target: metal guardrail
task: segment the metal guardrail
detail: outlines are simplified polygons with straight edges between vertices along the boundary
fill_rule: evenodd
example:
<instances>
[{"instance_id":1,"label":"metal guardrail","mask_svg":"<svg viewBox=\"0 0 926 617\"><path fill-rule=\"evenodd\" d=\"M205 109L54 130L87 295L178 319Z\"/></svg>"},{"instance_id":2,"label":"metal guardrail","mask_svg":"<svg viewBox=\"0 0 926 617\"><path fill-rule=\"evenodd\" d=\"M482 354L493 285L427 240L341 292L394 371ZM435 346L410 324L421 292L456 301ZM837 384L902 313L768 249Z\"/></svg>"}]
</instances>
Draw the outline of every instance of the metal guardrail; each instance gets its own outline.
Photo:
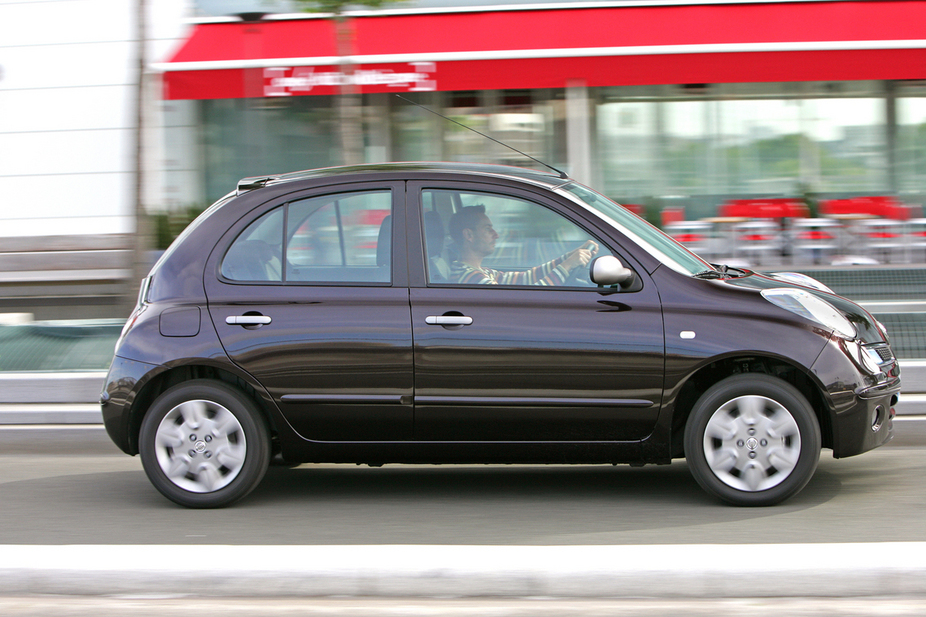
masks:
<instances>
[{"instance_id":1,"label":"metal guardrail","mask_svg":"<svg viewBox=\"0 0 926 617\"><path fill-rule=\"evenodd\" d=\"M880 321L888 331L895 355L901 359L911 359L926 358L926 266L921 264L901 266L858 266L850 268L821 267L813 268L797 268L793 270L809 276L825 284L836 293L860 303Z\"/></svg>"},{"instance_id":2,"label":"metal guardrail","mask_svg":"<svg viewBox=\"0 0 926 617\"><path fill-rule=\"evenodd\" d=\"M836 293L857 302L872 301L903 301L926 302L926 264L902 266L854 266L850 268L840 267L821 267L817 268L799 267L790 268L786 265L775 266L774 271L782 271L789 270L805 274L825 284Z\"/></svg>"},{"instance_id":3,"label":"metal guardrail","mask_svg":"<svg viewBox=\"0 0 926 617\"><path fill-rule=\"evenodd\" d=\"M40 319L83 318L102 316L115 317L126 311L123 299L133 272L135 239L130 234L97 234L26 237L3 237L0 252L0 312L26 312L36 314Z\"/></svg>"},{"instance_id":4,"label":"metal guardrail","mask_svg":"<svg viewBox=\"0 0 926 617\"><path fill-rule=\"evenodd\" d=\"M872 312L875 318L879 320L885 327L889 335L895 356L899 358L921 358L926 357L926 312L909 313L887 312Z\"/></svg>"}]
</instances>

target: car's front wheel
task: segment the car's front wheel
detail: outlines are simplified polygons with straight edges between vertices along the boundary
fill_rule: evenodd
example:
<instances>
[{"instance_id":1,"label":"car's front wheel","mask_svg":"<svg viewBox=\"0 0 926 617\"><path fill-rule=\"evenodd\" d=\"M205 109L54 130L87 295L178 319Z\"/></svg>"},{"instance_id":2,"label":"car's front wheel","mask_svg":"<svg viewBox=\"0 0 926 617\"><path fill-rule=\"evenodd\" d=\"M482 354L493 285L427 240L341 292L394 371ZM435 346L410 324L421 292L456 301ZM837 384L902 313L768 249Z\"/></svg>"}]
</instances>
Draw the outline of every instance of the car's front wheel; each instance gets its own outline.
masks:
<instances>
[{"instance_id":1,"label":"car's front wheel","mask_svg":"<svg viewBox=\"0 0 926 617\"><path fill-rule=\"evenodd\" d=\"M270 457L270 439L266 423L252 401L239 390L220 382L209 380L195 380L178 385L168 390L155 400L142 422L139 447L144 469L152 484L167 498L183 506L195 508L210 508L226 506L246 496L259 484L267 469Z\"/></svg>"},{"instance_id":2,"label":"car's front wheel","mask_svg":"<svg viewBox=\"0 0 926 617\"><path fill-rule=\"evenodd\" d=\"M696 481L708 492L731 504L746 506L760 506L778 504L799 492L808 482L816 469L821 447L821 435L818 421L807 399L793 386L777 378L761 374L744 374L727 378L707 390L696 403L686 425L684 445L688 465Z\"/></svg>"}]
</instances>

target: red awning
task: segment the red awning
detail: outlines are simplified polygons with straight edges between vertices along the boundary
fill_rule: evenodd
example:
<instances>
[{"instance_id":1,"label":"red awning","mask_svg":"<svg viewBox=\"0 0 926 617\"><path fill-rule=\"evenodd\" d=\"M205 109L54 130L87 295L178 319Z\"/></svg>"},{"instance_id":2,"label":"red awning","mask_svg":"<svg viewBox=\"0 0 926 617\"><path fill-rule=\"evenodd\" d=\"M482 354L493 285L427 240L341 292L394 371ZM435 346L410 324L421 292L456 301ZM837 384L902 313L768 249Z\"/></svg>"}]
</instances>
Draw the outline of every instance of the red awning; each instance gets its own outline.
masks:
<instances>
[{"instance_id":1,"label":"red awning","mask_svg":"<svg viewBox=\"0 0 926 617\"><path fill-rule=\"evenodd\" d=\"M926 79L926 0L852 1L837 2L781 2L627 6L509 10L477 10L437 13L400 12L353 17L355 32L352 79L363 92L377 92L522 88L560 88L577 79L590 87L643 84ZM333 22L327 18L300 18L200 24L176 54L154 68L165 72L166 98L193 99L335 94L345 78L339 68Z\"/></svg>"}]
</instances>

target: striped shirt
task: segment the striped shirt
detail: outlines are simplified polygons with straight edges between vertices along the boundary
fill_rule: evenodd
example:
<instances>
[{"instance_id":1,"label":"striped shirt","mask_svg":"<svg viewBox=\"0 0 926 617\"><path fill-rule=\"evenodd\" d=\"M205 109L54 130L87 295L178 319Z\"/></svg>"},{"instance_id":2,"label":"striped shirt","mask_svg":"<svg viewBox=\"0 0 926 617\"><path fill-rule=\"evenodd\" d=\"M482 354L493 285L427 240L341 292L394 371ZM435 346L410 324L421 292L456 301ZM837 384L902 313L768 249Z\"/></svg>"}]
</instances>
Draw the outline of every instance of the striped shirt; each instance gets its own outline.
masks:
<instances>
[{"instance_id":1,"label":"striped shirt","mask_svg":"<svg viewBox=\"0 0 926 617\"><path fill-rule=\"evenodd\" d=\"M449 280L462 284L519 285L539 285L544 286L563 285L568 278L569 271L560 264L567 259L565 255L525 271L505 272L488 268L477 268L458 260L451 262Z\"/></svg>"}]
</instances>

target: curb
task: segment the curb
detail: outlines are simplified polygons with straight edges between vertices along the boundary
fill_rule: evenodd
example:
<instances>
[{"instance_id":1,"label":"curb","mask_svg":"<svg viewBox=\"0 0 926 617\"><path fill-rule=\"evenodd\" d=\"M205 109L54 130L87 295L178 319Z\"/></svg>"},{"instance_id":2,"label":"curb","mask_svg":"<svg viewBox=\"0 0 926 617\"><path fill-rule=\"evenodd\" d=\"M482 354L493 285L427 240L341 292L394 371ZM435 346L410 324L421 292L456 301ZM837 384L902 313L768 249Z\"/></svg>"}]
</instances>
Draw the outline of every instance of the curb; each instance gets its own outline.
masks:
<instances>
[{"instance_id":1,"label":"curb","mask_svg":"<svg viewBox=\"0 0 926 617\"><path fill-rule=\"evenodd\" d=\"M99 424L103 422L100 404L0 404L0 425L29 425L52 424L60 425Z\"/></svg>"},{"instance_id":2,"label":"curb","mask_svg":"<svg viewBox=\"0 0 926 617\"><path fill-rule=\"evenodd\" d=\"M808 544L571 546L445 546L423 545L282 546L172 545L120 546L110 545L0 546L0 595L155 595L265 597L540 598L682 598L926 596L926 542L908 543ZM204 559L181 559L178 555L201 555Z\"/></svg>"},{"instance_id":3,"label":"curb","mask_svg":"<svg viewBox=\"0 0 926 617\"><path fill-rule=\"evenodd\" d=\"M912 359L908 360L900 360L902 387L902 392L917 393L921 394L926 392L926 359Z\"/></svg>"},{"instance_id":4,"label":"curb","mask_svg":"<svg viewBox=\"0 0 926 617\"><path fill-rule=\"evenodd\" d=\"M0 404L9 405L38 404L98 404L107 373L106 371L73 372L0 372Z\"/></svg>"}]
</instances>

